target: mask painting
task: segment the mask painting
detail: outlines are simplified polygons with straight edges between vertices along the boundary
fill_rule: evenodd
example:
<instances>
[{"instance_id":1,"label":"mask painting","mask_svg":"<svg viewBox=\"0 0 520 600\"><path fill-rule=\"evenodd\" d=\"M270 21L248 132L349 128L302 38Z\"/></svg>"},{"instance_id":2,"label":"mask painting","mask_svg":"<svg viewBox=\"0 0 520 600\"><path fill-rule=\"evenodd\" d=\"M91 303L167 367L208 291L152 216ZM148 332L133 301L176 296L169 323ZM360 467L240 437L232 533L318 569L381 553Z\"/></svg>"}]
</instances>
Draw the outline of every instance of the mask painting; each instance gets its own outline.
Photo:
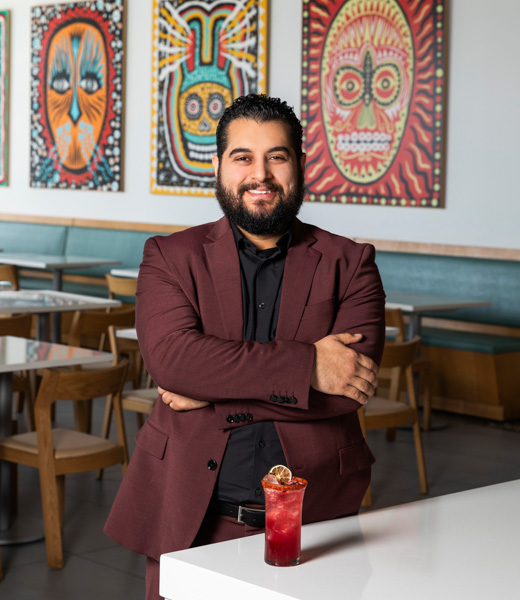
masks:
<instances>
[{"instance_id":1,"label":"mask painting","mask_svg":"<svg viewBox=\"0 0 520 600\"><path fill-rule=\"evenodd\" d=\"M7 168L8 146L8 101L9 93L8 85L9 81L8 77L9 57L9 33L10 11L0 11L0 186L7 185Z\"/></svg>"},{"instance_id":2,"label":"mask painting","mask_svg":"<svg viewBox=\"0 0 520 600\"><path fill-rule=\"evenodd\" d=\"M33 145L33 158L31 172L31 184L35 187L52 187L117 191L121 190L122 106L122 32L123 5L121 1L110 4L110 11L104 2L97 2L98 10L92 10L92 3L33 8L33 35L33 51L38 50L39 68L32 71L38 85L32 84L40 93L37 100L33 95L33 140L42 140Z\"/></svg>"},{"instance_id":3,"label":"mask painting","mask_svg":"<svg viewBox=\"0 0 520 600\"><path fill-rule=\"evenodd\" d=\"M216 128L223 111L239 96L254 92L263 92L265 84L265 32L267 20L267 0L154 0L154 69L153 94L154 110L152 128L152 191L158 193L173 193L209 195L213 193L215 182L212 157L216 152Z\"/></svg>"},{"instance_id":4,"label":"mask painting","mask_svg":"<svg viewBox=\"0 0 520 600\"><path fill-rule=\"evenodd\" d=\"M443 174L443 118L445 69L444 34L444 0L430 1L428 10L416 10L413 0L333 0L326 5L312 0L304 0L304 40L302 106L302 121L307 152L307 201L414 206L440 206Z\"/></svg>"}]
</instances>

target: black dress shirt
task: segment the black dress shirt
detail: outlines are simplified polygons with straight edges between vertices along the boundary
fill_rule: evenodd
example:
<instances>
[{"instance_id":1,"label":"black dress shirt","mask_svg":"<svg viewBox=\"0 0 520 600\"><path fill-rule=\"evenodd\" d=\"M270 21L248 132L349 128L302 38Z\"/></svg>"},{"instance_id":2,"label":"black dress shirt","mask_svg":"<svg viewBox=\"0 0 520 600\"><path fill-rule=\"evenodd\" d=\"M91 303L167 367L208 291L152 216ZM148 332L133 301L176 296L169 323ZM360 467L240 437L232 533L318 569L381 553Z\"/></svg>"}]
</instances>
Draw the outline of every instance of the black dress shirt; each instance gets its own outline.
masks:
<instances>
[{"instance_id":1,"label":"black dress shirt","mask_svg":"<svg viewBox=\"0 0 520 600\"><path fill-rule=\"evenodd\" d=\"M264 250L257 250L256 246L244 237L236 227L232 225L240 261L241 273L243 316L244 327L242 340L266 343L275 338L279 311L286 254L291 242L291 234L288 230L277 243L275 248ZM232 430L227 445L216 486L215 495L218 499L238 503L264 504L264 497L261 479L275 464L287 464L273 421L249 424Z\"/></svg>"}]
</instances>

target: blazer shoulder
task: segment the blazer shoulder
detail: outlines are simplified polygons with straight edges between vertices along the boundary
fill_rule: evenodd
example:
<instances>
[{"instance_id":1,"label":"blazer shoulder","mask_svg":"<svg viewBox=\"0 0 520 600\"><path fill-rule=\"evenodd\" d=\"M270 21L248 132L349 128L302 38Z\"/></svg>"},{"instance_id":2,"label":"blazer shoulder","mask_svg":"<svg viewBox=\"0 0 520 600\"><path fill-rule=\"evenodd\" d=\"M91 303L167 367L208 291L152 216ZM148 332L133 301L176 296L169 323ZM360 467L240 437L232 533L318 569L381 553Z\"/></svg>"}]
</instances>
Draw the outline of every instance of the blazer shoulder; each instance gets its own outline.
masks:
<instances>
[{"instance_id":1,"label":"blazer shoulder","mask_svg":"<svg viewBox=\"0 0 520 600\"><path fill-rule=\"evenodd\" d=\"M313 246L316 250L323 252L328 255L336 253L343 255L345 254L352 258L366 254L371 255L375 255L375 250L374 246L368 243L360 243L355 241L350 238L325 230L313 225L302 224L307 231L307 234L315 238L316 242Z\"/></svg>"},{"instance_id":2,"label":"blazer shoulder","mask_svg":"<svg viewBox=\"0 0 520 600\"><path fill-rule=\"evenodd\" d=\"M146 245L154 243L162 250L181 252L188 252L202 249L203 245L211 241L214 231L219 228L222 220L215 222L211 222L196 226L191 227L187 229L167 235L159 235L153 236L147 240Z\"/></svg>"}]
</instances>

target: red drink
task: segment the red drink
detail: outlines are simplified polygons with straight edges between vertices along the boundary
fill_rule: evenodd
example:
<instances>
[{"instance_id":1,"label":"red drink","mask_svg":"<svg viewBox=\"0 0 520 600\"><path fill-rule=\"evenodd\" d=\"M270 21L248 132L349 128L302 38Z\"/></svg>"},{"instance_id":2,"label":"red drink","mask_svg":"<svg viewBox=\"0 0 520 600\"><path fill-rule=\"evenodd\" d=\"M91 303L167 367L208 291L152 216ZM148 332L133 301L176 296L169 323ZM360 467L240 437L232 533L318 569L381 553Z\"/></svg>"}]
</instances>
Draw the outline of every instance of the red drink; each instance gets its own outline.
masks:
<instances>
[{"instance_id":1,"label":"red drink","mask_svg":"<svg viewBox=\"0 0 520 600\"><path fill-rule=\"evenodd\" d=\"M275 566L290 566L299 564L301 549L301 535L302 509L304 494L307 484L306 480L299 478L294 478L287 484L278 483L275 475L266 475L262 481L265 497L265 563Z\"/></svg>"}]
</instances>

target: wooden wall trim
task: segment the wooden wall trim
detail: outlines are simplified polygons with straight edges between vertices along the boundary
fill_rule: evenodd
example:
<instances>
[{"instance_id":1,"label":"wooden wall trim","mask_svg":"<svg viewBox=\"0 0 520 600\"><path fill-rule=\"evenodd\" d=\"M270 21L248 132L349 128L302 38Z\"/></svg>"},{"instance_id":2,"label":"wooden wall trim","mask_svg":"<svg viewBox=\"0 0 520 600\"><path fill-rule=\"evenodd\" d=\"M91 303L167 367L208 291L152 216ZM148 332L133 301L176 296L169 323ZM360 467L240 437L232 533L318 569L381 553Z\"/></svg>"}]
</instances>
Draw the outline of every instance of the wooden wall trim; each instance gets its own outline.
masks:
<instances>
[{"instance_id":1,"label":"wooden wall trim","mask_svg":"<svg viewBox=\"0 0 520 600\"><path fill-rule=\"evenodd\" d=\"M373 244L377 250L382 251L446 256L463 257L503 260L520 261L520 249L514 249L468 246L412 242L355 238L356 242ZM51 217L0 213L0 221L13 221L71 226L148 232L155 233L171 233L184 230L191 226L186 225L143 223L133 222L70 218L64 217Z\"/></svg>"},{"instance_id":2,"label":"wooden wall trim","mask_svg":"<svg viewBox=\"0 0 520 600\"><path fill-rule=\"evenodd\" d=\"M27 215L20 215L0 213L0 221L8 221L28 223L37 223L51 225L58 225L121 230L138 231L156 233L171 233L184 230L191 226L184 225L143 223L134 222L85 219L37 216Z\"/></svg>"},{"instance_id":3,"label":"wooden wall trim","mask_svg":"<svg viewBox=\"0 0 520 600\"><path fill-rule=\"evenodd\" d=\"M422 254L446 256L479 258L503 260L520 261L520 249L514 249L468 246L426 243L368 239L354 238L356 242L365 243L369 243L375 246L376 250L390 252Z\"/></svg>"}]
</instances>

